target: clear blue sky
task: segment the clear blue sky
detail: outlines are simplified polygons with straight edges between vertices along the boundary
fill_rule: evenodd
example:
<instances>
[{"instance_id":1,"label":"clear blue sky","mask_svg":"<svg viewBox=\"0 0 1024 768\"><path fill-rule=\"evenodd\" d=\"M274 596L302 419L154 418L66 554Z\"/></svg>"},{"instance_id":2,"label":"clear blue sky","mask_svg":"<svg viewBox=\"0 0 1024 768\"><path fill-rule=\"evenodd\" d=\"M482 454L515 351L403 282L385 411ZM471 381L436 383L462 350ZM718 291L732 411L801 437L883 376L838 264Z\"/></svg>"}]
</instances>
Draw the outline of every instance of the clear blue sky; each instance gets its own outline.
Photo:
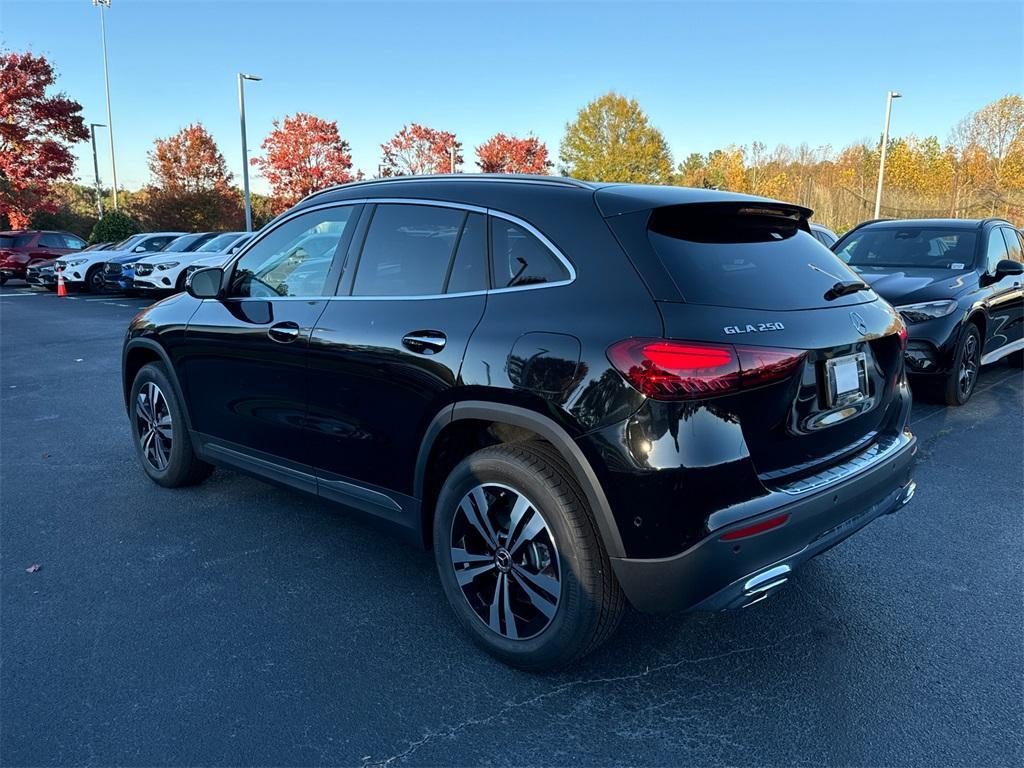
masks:
<instances>
[{"instance_id":1,"label":"clear blue sky","mask_svg":"<svg viewBox=\"0 0 1024 768\"><path fill-rule=\"evenodd\" d=\"M667 137L677 163L691 152L753 142L841 146L879 135L887 89L906 94L893 111L893 133L945 136L962 116L1003 95L1024 90L1024 4L1018 2L665 2L373 3L209 0L113 0L107 23L116 148L121 187L135 188L147 182L146 153L154 140L200 119L212 132L237 178L241 168L235 73L247 70L265 78L247 89L250 149L258 147L274 119L302 110L335 121L351 145L356 166L373 175L379 161L379 146L405 123L415 121L457 133L465 148L466 170L475 170L473 148L496 132L538 135L555 155L565 125L587 101L611 89L636 98ZM0 0L0 43L48 55L59 70L59 87L83 104L86 121L105 122L98 11L88 0ZM91 181L91 157L86 143L79 147L79 176ZM111 182L106 137L100 145L102 179Z\"/></svg>"}]
</instances>

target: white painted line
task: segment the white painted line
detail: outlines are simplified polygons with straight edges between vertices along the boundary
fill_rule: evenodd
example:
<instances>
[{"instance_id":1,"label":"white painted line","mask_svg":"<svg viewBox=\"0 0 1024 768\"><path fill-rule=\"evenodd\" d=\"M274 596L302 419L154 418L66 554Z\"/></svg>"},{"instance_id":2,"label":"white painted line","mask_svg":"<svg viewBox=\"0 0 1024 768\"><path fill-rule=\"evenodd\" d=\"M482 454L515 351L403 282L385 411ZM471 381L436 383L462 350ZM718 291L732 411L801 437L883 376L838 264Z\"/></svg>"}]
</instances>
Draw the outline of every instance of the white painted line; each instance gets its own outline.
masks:
<instances>
[{"instance_id":1,"label":"white painted line","mask_svg":"<svg viewBox=\"0 0 1024 768\"><path fill-rule=\"evenodd\" d=\"M0 298L5 298L21 296L28 296L47 295L41 293L31 292L27 292L5 293L0 294Z\"/></svg>"}]
</instances>

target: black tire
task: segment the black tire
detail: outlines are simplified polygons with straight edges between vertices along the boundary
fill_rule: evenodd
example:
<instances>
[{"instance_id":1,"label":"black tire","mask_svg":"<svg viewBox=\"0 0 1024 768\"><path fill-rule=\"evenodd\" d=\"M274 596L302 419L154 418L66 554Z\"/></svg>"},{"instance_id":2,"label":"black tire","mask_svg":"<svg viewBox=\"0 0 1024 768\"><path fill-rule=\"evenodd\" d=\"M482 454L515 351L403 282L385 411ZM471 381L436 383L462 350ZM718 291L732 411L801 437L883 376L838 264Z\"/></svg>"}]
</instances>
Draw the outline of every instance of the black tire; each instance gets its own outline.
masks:
<instances>
[{"instance_id":1,"label":"black tire","mask_svg":"<svg viewBox=\"0 0 1024 768\"><path fill-rule=\"evenodd\" d=\"M976 385L980 368L981 350L981 336L977 326L972 323L966 323L959 339L950 372L947 375L943 384L943 399L948 406L962 406L968 402Z\"/></svg>"},{"instance_id":2,"label":"black tire","mask_svg":"<svg viewBox=\"0 0 1024 768\"><path fill-rule=\"evenodd\" d=\"M488 447L471 454L453 469L439 493L433 529L435 559L444 591L461 625L480 647L511 666L534 671L559 669L590 653L615 632L624 610L626 600L611 570L609 559L584 495L571 472L554 449L540 442L521 442ZM456 572L456 552L470 551L468 536L476 540L480 567L467 562L462 569L487 568L486 541L465 525L467 517L460 507L479 486L486 486L485 497L495 501L487 509L498 509L506 492L511 499L521 498L529 504L519 526L506 525L505 531L497 531L498 551L506 554L504 577L509 586L494 617L498 630L492 629L484 615L489 609L479 601L475 609ZM538 604L526 591L522 567L532 570L536 579L542 570L557 577L559 594L547 593L550 617L534 609ZM497 553L490 569L464 587L493 595L492 605L499 602L502 574ZM537 513L544 527L535 539L515 545L535 523ZM540 551L544 568L529 562Z\"/></svg>"},{"instance_id":3,"label":"black tire","mask_svg":"<svg viewBox=\"0 0 1024 768\"><path fill-rule=\"evenodd\" d=\"M85 277L84 287L87 292L95 294L102 293L104 289L104 280L102 272L102 264L97 264L89 269Z\"/></svg>"},{"instance_id":4,"label":"black tire","mask_svg":"<svg viewBox=\"0 0 1024 768\"><path fill-rule=\"evenodd\" d=\"M140 369L132 385L129 413L134 447L143 468L152 480L162 486L171 488L193 485L202 481L212 472L213 467L195 456L180 403L162 365L158 363L149 363ZM169 448L160 451L167 424L147 441L148 425L154 422L145 416L144 398L139 399L145 387L146 395L157 404L152 410L157 417L168 414L170 429ZM150 385L155 386L159 393L159 397L150 397ZM161 467L161 459L166 459ZM160 405L161 399L165 405Z\"/></svg>"}]
</instances>

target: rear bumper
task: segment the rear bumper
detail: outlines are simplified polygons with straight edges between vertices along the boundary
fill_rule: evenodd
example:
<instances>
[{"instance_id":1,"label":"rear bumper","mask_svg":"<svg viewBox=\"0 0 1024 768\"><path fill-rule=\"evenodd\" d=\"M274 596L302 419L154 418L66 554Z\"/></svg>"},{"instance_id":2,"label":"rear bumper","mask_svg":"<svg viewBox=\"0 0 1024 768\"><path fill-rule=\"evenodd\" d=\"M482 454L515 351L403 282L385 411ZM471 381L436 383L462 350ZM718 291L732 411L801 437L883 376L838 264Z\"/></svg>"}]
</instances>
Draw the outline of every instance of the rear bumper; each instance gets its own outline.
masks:
<instances>
[{"instance_id":1,"label":"rear bumper","mask_svg":"<svg viewBox=\"0 0 1024 768\"><path fill-rule=\"evenodd\" d=\"M909 501L915 490L912 474L917 449L916 438L904 432L899 446L877 462L845 480L796 495L794 501L753 518L718 529L679 555L658 559L612 558L612 567L629 601L639 610L649 612L688 610L715 611L746 606L763 599L783 585L795 568L847 538L883 514L894 512ZM746 538L722 541L722 536L731 531L787 514L786 524Z\"/></svg>"}]
</instances>

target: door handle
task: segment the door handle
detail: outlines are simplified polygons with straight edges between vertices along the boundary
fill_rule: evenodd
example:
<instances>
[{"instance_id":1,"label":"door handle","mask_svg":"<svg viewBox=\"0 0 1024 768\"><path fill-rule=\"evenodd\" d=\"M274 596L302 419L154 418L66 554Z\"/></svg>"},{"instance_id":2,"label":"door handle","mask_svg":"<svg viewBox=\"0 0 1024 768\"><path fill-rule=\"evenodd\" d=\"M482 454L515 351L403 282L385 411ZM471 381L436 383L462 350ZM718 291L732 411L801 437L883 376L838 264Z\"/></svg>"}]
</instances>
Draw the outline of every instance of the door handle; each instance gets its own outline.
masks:
<instances>
[{"instance_id":1,"label":"door handle","mask_svg":"<svg viewBox=\"0 0 1024 768\"><path fill-rule=\"evenodd\" d=\"M273 340L280 343L289 343L293 342L299 338L301 330L299 324L289 321L274 324L267 331L269 337Z\"/></svg>"},{"instance_id":2,"label":"door handle","mask_svg":"<svg viewBox=\"0 0 1024 768\"><path fill-rule=\"evenodd\" d=\"M437 353L443 350L447 341L446 336L442 332L430 330L422 330L408 333L402 339L402 344L411 351L416 353L429 355Z\"/></svg>"}]
</instances>

